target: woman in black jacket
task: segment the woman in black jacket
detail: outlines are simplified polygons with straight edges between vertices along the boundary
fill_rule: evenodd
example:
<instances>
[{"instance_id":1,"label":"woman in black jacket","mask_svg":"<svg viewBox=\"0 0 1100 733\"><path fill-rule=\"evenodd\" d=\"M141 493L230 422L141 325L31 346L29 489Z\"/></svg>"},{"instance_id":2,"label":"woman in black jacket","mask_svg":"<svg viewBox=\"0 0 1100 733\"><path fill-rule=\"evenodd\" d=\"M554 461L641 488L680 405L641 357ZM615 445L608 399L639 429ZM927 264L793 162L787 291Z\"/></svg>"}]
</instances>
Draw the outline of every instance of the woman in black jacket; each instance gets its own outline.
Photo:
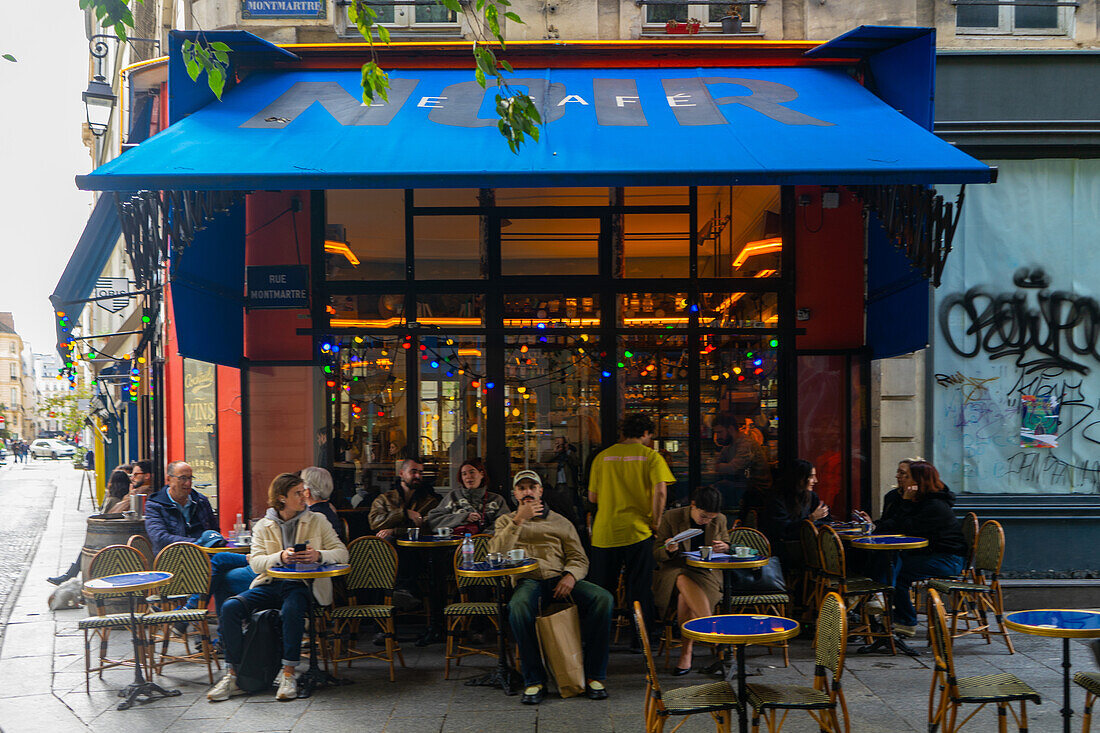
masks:
<instances>
[{"instance_id":1,"label":"woman in black jacket","mask_svg":"<svg viewBox=\"0 0 1100 733\"><path fill-rule=\"evenodd\" d=\"M816 469L808 460L796 459L787 471L774 494L768 498L761 524L762 530L769 540L774 554L779 555L785 567L795 558L793 553L785 552L785 543L799 540L799 528L802 521L808 519L815 522L825 519L829 514L829 508L813 490L817 483Z\"/></svg>"},{"instance_id":2,"label":"woman in black jacket","mask_svg":"<svg viewBox=\"0 0 1100 733\"><path fill-rule=\"evenodd\" d=\"M893 577L889 577L892 568L884 553L874 553L875 566L871 574L877 581L894 585L894 631L911 637L915 632L917 614L910 597L909 586L913 581L934 577L948 577L960 574L964 568L967 550L960 523L953 511L956 496L946 488L934 466L924 461L915 461L908 465L913 484L899 487L901 501L895 503L890 513L875 524L875 532L879 534L900 534L924 538L930 542L927 548L902 552L897 561L892 564ZM866 514L860 513L862 519L869 520Z\"/></svg>"}]
</instances>

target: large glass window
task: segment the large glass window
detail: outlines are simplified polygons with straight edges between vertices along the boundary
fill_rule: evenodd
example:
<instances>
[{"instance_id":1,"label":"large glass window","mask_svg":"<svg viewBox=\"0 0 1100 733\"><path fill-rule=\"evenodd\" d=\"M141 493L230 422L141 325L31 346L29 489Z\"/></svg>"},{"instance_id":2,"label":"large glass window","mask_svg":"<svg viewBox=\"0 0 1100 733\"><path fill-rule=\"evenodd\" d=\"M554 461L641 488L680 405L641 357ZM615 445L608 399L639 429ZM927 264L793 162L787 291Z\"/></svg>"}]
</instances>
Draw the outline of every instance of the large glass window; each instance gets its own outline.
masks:
<instances>
[{"instance_id":1,"label":"large glass window","mask_svg":"<svg viewBox=\"0 0 1100 733\"><path fill-rule=\"evenodd\" d=\"M422 280L445 279L476 279L485 277L485 257L481 234L481 216L421 216L414 219L415 235L415 277Z\"/></svg>"},{"instance_id":2,"label":"large glass window","mask_svg":"<svg viewBox=\"0 0 1100 733\"><path fill-rule=\"evenodd\" d=\"M598 251L600 232L600 223L598 219L521 219L505 219L501 223L501 274L507 276L530 275L598 275Z\"/></svg>"},{"instance_id":3,"label":"large glass window","mask_svg":"<svg viewBox=\"0 0 1100 733\"><path fill-rule=\"evenodd\" d=\"M485 428L487 412L484 396L486 387L484 339L467 337L452 338L432 335L420 337L417 349L419 366L419 455L425 462L425 466L435 477L435 487L440 490L448 490L459 485L458 469L467 458L484 457Z\"/></svg>"},{"instance_id":4,"label":"large glass window","mask_svg":"<svg viewBox=\"0 0 1100 733\"><path fill-rule=\"evenodd\" d=\"M325 250L325 270L327 280L400 280L405 278L405 252L404 199L402 190L329 190L327 194L327 220Z\"/></svg>"},{"instance_id":5,"label":"large glass window","mask_svg":"<svg viewBox=\"0 0 1100 733\"><path fill-rule=\"evenodd\" d=\"M988 4L988 0L980 4L973 0L958 0L956 7L956 25L958 34L1005 34L1038 35L1066 34L1070 20L1069 7L1060 7L1055 0L1029 0L1028 4L1017 7L1007 1L1002 4Z\"/></svg>"}]
</instances>

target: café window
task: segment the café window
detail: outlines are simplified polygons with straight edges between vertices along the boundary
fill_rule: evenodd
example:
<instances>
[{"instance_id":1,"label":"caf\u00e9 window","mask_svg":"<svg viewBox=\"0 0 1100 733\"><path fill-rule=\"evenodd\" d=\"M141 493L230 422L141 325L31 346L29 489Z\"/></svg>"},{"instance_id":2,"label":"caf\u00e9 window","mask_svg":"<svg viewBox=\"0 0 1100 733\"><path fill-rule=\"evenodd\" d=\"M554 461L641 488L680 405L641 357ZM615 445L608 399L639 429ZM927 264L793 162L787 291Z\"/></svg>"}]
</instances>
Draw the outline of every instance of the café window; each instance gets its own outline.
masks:
<instances>
[{"instance_id":1,"label":"caf\u00e9 window","mask_svg":"<svg viewBox=\"0 0 1100 733\"><path fill-rule=\"evenodd\" d=\"M191 359L183 359L184 381L183 399L184 415L184 460L191 465L194 477L193 488L207 497L216 511L218 494L216 380L216 367L212 364Z\"/></svg>"},{"instance_id":2,"label":"caf\u00e9 window","mask_svg":"<svg viewBox=\"0 0 1100 733\"><path fill-rule=\"evenodd\" d=\"M755 31L759 21L759 6L742 3L735 3L715 5L686 3L663 3L645 5L645 32L657 32L664 31L669 21L683 22L690 20L700 21L701 32L722 32L721 18L731 15L731 9L736 7L742 19L741 29Z\"/></svg>"},{"instance_id":3,"label":"caf\u00e9 window","mask_svg":"<svg viewBox=\"0 0 1100 733\"><path fill-rule=\"evenodd\" d=\"M459 28L457 14L440 4L409 5L394 3L369 6L377 13L376 23L392 28L420 31L447 30L455 31ZM345 8L344 18L345 26L344 34L350 36L361 36L355 24L348 16Z\"/></svg>"},{"instance_id":4,"label":"caf\u00e9 window","mask_svg":"<svg viewBox=\"0 0 1100 733\"><path fill-rule=\"evenodd\" d=\"M1003 34L1026 35L1065 35L1068 31L1072 8L1059 5L1057 0L1027 0L1026 4L1015 4L1009 0L1004 0L998 3L991 0L958 0L956 7L956 30L958 34L999 35Z\"/></svg>"}]
</instances>

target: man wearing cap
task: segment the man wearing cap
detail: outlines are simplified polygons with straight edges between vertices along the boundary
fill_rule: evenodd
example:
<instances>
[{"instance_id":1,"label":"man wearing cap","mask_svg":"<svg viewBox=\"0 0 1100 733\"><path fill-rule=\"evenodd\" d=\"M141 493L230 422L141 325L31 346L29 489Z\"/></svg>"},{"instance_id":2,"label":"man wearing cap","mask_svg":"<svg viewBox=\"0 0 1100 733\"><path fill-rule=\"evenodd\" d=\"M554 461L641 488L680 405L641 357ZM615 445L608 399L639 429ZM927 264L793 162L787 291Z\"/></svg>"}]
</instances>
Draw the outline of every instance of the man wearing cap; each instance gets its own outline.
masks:
<instances>
[{"instance_id":1,"label":"man wearing cap","mask_svg":"<svg viewBox=\"0 0 1100 733\"><path fill-rule=\"evenodd\" d=\"M495 533L489 545L489 552L505 552L521 547L528 557L538 560L538 568L517 581L509 606L509 622L520 658L525 687L522 699L523 704L539 704L545 696L546 673L542 663L534 622L541 603L570 599L576 603L580 615L587 698L604 699L608 696L605 684L614 600L609 592L599 586L584 580L588 567L588 560L575 527L563 516L551 511L542 502L543 487L538 474L530 470L517 472L513 480L513 496L519 506L515 512L500 516L495 523Z\"/></svg>"},{"instance_id":2,"label":"man wearing cap","mask_svg":"<svg viewBox=\"0 0 1100 733\"><path fill-rule=\"evenodd\" d=\"M155 554L173 542L196 542L202 538L204 542L214 540L213 536L205 533L217 530L217 521L208 499L192 488L193 475L191 466L183 461L174 461L167 466L168 485L150 498L146 505L146 529Z\"/></svg>"}]
</instances>

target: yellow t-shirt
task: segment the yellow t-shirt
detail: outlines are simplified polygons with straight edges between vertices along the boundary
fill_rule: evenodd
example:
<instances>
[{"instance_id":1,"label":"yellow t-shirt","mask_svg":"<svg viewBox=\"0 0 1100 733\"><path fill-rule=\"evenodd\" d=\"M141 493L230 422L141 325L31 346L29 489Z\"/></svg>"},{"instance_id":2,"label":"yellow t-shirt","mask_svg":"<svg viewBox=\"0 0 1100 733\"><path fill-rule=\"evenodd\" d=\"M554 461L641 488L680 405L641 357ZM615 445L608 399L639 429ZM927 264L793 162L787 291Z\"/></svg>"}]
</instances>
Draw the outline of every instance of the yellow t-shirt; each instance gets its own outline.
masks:
<instances>
[{"instance_id":1,"label":"yellow t-shirt","mask_svg":"<svg viewBox=\"0 0 1100 733\"><path fill-rule=\"evenodd\" d=\"M599 453L593 461L588 489L596 495L598 507L592 530L592 545L601 548L619 547L637 543L651 536L653 486L659 482L671 483L675 480L663 457L656 451L638 443L619 443Z\"/></svg>"}]
</instances>

